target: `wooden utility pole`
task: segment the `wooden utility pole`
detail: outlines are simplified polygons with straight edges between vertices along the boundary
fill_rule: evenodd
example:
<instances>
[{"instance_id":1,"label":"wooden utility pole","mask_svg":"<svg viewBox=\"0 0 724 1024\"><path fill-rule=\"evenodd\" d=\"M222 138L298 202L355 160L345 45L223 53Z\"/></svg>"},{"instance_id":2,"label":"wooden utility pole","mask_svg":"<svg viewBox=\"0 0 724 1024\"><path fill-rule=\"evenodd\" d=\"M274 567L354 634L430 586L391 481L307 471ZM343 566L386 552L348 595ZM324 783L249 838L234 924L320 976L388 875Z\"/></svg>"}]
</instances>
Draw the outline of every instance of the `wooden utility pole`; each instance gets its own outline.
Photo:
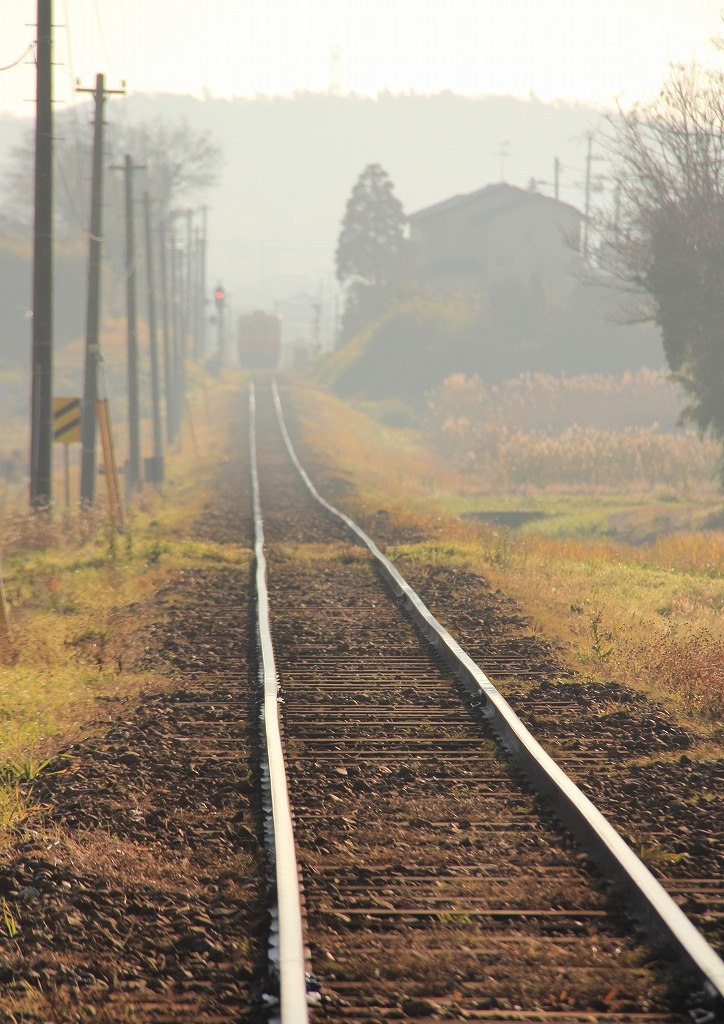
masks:
<instances>
[{"instance_id":1,"label":"wooden utility pole","mask_svg":"<svg viewBox=\"0 0 724 1024\"><path fill-rule=\"evenodd\" d=\"M49 508L52 498L53 407L52 400L53 344L52 331L53 265L52 260L52 211L53 207L52 168L53 151L52 142L53 121L52 114L52 28L51 0L37 0L37 19L35 169L35 196L33 291L30 492L30 504L37 508Z\"/></svg>"},{"instance_id":2,"label":"wooden utility pole","mask_svg":"<svg viewBox=\"0 0 724 1024\"><path fill-rule=\"evenodd\" d=\"M77 89L94 95L94 139L89 243L88 287L82 428L81 500L92 505L95 497L96 451L96 404L98 397L98 366L100 362L99 332L102 226L103 146L103 105L106 94L121 92L123 90L104 90L104 74L97 74L95 89Z\"/></svg>"},{"instance_id":3,"label":"wooden utility pole","mask_svg":"<svg viewBox=\"0 0 724 1024\"><path fill-rule=\"evenodd\" d=\"M129 468L131 489L142 486L138 381L138 353L136 311L135 233L134 228L133 176L135 170L143 169L146 165L135 165L130 155L126 154L122 166L114 165L114 169L124 170L125 186L126 253L127 339L128 385L129 431Z\"/></svg>"},{"instance_id":4,"label":"wooden utility pole","mask_svg":"<svg viewBox=\"0 0 724 1024\"><path fill-rule=\"evenodd\" d=\"M144 191L144 216L148 312L150 357L151 361L151 384L153 439L153 482L160 483L163 479L163 447L161 427L160 392L160 382L157 331L154 274L153 243L149 192Z\"/></svg>"}]
</instances>

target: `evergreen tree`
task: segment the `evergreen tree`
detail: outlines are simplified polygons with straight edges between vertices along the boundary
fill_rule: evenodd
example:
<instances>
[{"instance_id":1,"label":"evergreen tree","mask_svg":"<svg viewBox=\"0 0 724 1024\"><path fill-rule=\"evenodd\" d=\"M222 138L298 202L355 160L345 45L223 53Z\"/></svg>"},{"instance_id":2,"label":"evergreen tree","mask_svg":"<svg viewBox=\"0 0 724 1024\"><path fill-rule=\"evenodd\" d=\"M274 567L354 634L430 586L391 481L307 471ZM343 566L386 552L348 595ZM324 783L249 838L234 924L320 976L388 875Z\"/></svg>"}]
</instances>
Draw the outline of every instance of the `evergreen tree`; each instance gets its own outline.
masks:
<instances>
[{"instance_id":1,"label":"evergreen tree","mask_svg":"<svg viewBox=\"0 0 724 1024\"><path fill-rule=\"evenodd\" d=\"M357 281L377 289L387 287L400 276L405 248L404 226L405 220L402 205L393 192L393 184L384 169L378 164L369 164L364 169L354 187L347 204L336 251L336 275L341 284Z\"/></svg>"}]
</instances>

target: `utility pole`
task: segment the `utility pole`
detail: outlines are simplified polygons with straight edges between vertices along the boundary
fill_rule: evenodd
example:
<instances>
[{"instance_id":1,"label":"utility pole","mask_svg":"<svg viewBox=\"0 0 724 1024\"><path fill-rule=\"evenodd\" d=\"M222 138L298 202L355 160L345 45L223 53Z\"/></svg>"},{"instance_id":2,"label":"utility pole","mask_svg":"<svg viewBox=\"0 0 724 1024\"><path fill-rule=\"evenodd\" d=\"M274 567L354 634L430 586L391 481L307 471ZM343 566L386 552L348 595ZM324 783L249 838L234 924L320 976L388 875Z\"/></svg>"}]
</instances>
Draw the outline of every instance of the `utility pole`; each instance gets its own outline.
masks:
<instances>
[{"instance_id":1,"label":"utility pole","mask_svg":"<svg viewBox=\"0 0 724 1024\"><path fill-rule=\"evenodd\" d=\"M199 311L198 317L199 323L199 348L202 358L206 353L206 332L207 316L206 312L207 298L206 267L208 207L204 205L202 209L202 219L200 247L198 293Z\"/></svg>"},{"instance_id":2,"label":"utility pole","mask_svg":"<svg viewBox=\"0 0 724 1024\"><path fill-rule=\"evenodd\" d=\"M559 158L556 156L554 159L554 198L559 201L559 184L560 170L561 164Z\"/></svg>"},{"instance_id":3,"label":"utility pole","mask_svg":"<svg viewBox=\"0 0 724 1024\"><path fill-rule=\"evenodd\" d=\"M171 440L177 440L180 425L179 392L180 329L179 289L178 280L179 261L177 254L176 231L172 220L169 235L169 244L168 257L170 264L170 300L171 310L170 327L171 347L170 351L171 361L171 378L170 385L173 398L173 431Z\"/></svg>"},{"instance_id":4,"label":"utility pole","mask_svg":"<svg viewBox=\"0 0 724 1024\"><path fill-rule=\"evenodd\" d=\"M161 425L160 396L160 381L158 351L154 273L153 246L149 191L144 191L144 223L145 235L149 341L151 364L151 384L153 439L153 481L159 484L163 479L163 451Z\"/></svg>"},{"instance_id":5,"label":"utility pole","mask_svg":"<svg viewBox=\"0 0 724 1024\"><path fill-rule=\"evenodd\" d=\"M214 296L217 311L218 355L218 375L221 376L224 366L225 342L225 325L224 318L226 295L223 287L220 283L215 289Z\"/></svg>"},{"instance_id":6,"label":"utility pole","mask_svg":"<svg viewBox=\"0 0 724 1024\"><path fill-rule=\"evenodd\" d=\"M195 362L200 362L203 357L203 348L201 342L202 307L203 295L200 289L201 235L201 227L197 224L194 229L193 240L193 278L191 284L193 299L193 354Z\"/></svg>"},{"instance_id":7,"label":"utility pole","mask_svg":"<svg viewBox=\"0 0 724 1024\"><path fill-rule=\"evenodd\" d=\"M186 339L191 338L191 355L195 360L197 348L195 333L193 273L194 273L193 228L193 210L189 208L185 211L186 221L186 250L185 281L186 293L184 297L185 319L184 353L188 344Z\"/></svg>"},{"instance_id":8,"label":"utility pole","mask_svg":"<svg viewBox=\"0 0 724 1024\"><path fill-rule=\"evenodd\" d=\"M51 0L37 0L36 108L35 153L35 197L33 292L30 493L30 505L37 508L49 508L52 500L52 456L53 434L52 373L53 367L52 306L53 289L52 236L52 161L53 157L52 138L53 125L52 108L52 28Z\"/></svg>"},{"instance_id":9,"label":"utility pole","mask_svg":"<svg viewBox=\"0 0 724 1024\"><path fill-rule=\"evenodd\" d=\"M622 189L621 182L620 180L616 182L614 194L614 239L617 244L620 240L620 230L621 204Z\"/></svg>"},{"instance_id":10,"label":"utility pole","mask_svg":"<svg viewBox=\"0 0 724 1024\"><path fill-rule=\"evenodd\" d=\"M587 133L587 152L586 165L585 188L584 216L583 235L583 255L586 260L589 254L589 230L591 187L592 144L593 134Z\"/></svg>"},{"instance_id":11,"label":"utility pole","mask_svg":"<svg viewBox=\"0 0 724 1024\"><path fill-rule=\"evenodd\" d=\"M142 486L140 438L138 379L138 351L136 313L136 287L133 185L133 174L135 170L143 169L146 165L135 165L130 155L126 154L122 166L114 165L113 169L124 170L125 188L126 250L127 343L129 431L129 468L131 489Z\"/></svg>"},{"instance_id":12,"label":"utility pole","mask_svg":"<svg viewBox=\"0 0 724 1024\"><path fill-rule=\"evenodd\" d=\"M168 220L165 214L162 214L159 227L160 247L160 263L162 306L163 352L164 360L164 388L166 400L166 439L169 446L173 441L175 436L174 419L174 394L172 369L173 365L172 353L173 335L171 323L171 314L169 294L168 263Z\"/></svg>"},{"instance_id":13,"label":"utility pole","mask_svg":"<svg viewBox=\"0 0 724 1024\"><path fill-rule=\"evenodd\" d=\"M176 417L177 432L180 438L181 425L185 415L185 397L186 393L185 380L185 364L187 344L187 333L185 299L183 292L184 284L184 254L180 242L174 245L173 256L175 267L176 312L175 373L176 399Z\"/></svg>"},{"instance_id":14,"label":"utility pole","mask_svg":"<svg viewBox=\"0 0 724 1024\"><path fill-rule=\"evenodd\" d=\"M104 74L97 74L95 89L77 89L94 95L94 134L89 249L88 292L87 304L83 407L81 433L82 447L81 476L81 500L92 505L94 500L95 483L96 404L98 396L98 366L100 362L99 336L102 224L103 151L103 105L106 94L122 92L124 90L104 90Z\"/></svg>"}]
</instances>

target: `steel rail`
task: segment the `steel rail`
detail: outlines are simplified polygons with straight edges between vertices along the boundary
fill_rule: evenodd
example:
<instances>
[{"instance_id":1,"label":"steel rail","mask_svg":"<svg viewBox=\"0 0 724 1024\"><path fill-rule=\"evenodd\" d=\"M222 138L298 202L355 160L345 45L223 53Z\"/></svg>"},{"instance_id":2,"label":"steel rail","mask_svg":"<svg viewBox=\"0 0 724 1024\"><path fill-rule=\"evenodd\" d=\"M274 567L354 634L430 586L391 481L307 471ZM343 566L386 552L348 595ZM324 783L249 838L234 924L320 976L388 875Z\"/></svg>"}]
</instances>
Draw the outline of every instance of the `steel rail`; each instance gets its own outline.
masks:
<instances>
[{"instance_id":1,"label":"steel rail","mask_svg":"<svg viewBox=\"0 0 724 1024\"><path fill-rule=\"evenodd\" d=\"M332 516L343 523L359 543L368 548L376 560L383 576L398 601L405 607L413 622L469 691L483 696L485 704L482 709L508 752L521 767L532 785L553 805L561 821L577 838L602 874L610 879L627 904L632 919L657 945L666 947L695 971L703 990L696 994L701 1010L692 1013L696 1024L706 1024L724 1018L724 962L662 886L603 815L540 745L483 671L435 618L417 594L373 541L352 519L325 500L317 490L298 458L285 424L278 388L274 379L272 389L278 423L291 460L311 495Z\"/></svg>"},{"instance_id":2,"label":"steel rail","mask_svg":"<svg viewBox=\"0 0 724 1024\"><path fill-rule=\"evenodd\" d=\"M260 660L260 680L263 685L263 717L271 811L272 853L275 868L278 940L278 953L269 953L278 968L280 994L280 1018L283 1024L309 1024L299 873L297 862L278 712L278 684L270 625L263 529L256 452L255 395L254 384L249 384L249 436L254 532L254 548L256 571L257 629Z\"/></svg>"}]
</instances>

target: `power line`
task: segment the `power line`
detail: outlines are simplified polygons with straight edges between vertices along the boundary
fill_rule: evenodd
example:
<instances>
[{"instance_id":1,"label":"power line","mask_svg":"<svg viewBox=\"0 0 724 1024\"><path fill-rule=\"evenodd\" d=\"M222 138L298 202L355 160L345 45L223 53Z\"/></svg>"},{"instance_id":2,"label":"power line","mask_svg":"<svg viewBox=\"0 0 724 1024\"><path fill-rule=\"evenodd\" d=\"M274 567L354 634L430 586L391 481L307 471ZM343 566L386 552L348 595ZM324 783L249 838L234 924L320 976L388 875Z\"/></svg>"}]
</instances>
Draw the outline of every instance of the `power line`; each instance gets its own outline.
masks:
<instances>
[{"instance_id":1,"label":"power line","mask_svg":"<svg viewBox=\"0 0 724 1024\"><path fill-rule=\"evenodd\" d=\"M98 7L97 0L93 0L93 7L100 40L107 66L114 78L118 77L116 74L109 56L102 24Z\"/></svg>"},{"instance_id":2,"label":"power line","mask_svg":"<svg viewBox=\"0 0 724 1024\"><path fill-rule=\"evenodd\" d=\"M81 137L77 103L71 102L75 138L76 145L75 150L77 162L78 181L80 182L82 194L81 198L85 210L89 205L89 200L81 157ZM65 22L65 28L68 57L67 65L71 86L71 101L74 96L77 82L74 70L70 29L70 21L68 7L68 0L64 0ZM84 222L83 229L88 230Z\"/></svg>"},{"instance_id":3,"label":"power line","mask_svg":"<svg viewBox=\"0 0 724 1024\"><path fill-rule=\"evenodd\" d=\"M16 67L24 61L28 54L32 52L35 48L35 42L32 42L20 57L12 63L6 66L0 68L0 72L10 70Z\"/></svg>"}]
</instances>

